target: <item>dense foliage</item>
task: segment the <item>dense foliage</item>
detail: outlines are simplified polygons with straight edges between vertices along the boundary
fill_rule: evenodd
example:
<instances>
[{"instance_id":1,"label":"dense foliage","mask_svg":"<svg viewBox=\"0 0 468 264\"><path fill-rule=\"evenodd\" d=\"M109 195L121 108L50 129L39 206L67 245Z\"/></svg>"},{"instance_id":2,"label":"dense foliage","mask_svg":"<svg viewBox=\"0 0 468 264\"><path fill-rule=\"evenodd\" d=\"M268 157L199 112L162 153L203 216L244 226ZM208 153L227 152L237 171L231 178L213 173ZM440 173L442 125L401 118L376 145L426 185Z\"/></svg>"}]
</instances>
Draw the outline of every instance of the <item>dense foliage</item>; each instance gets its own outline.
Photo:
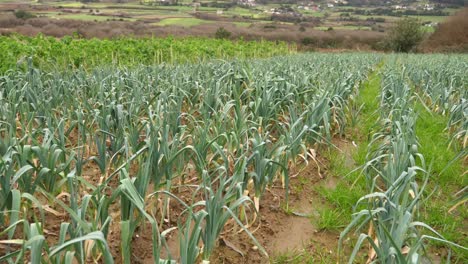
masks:
<instances>
[{"instance_id":1,"label":"dense foliage","mask_svg":"<svg viewBox=\"0 0 468 264\"><path fill-rule=\"evenodd\" d=\"M424 34L419 20L409 17L405 17L404 19L397 21L393 27L390 32L387 40L389 48L397 52L410 52L422 41Z\"/></svg>"},{"instance_id":2,"label":"dense foliage","mask_svg":"<svg viewBox=\"0 0 468 264\"><path fill-rule=\"evenodd\" d=\"M463 72L467 70L466 57L434 56L422 56L388 56L387 61L381 72L382 78L379 96L376 100L379 111L376 115L376 127L369 144L365 163L362 170L367 180L368 194L360 198L355 207L356 211L351 222L341 235L341 243L353 229L361 233L349 258L351 263L357 259L358 253L364 243L369 244L368 263L423 263L426 256L426 243L430 240L447 243L455 247L460 247L466 253L467 249L461 240L458 245L450 241L426 223L421 222L420 211L431 179L431 167L442 167L446 169L453 160L446 164L434 166L421 150L427 146L421 146L416 130L418 123L427 120L420 120L423 112L432 110L450 116L447 129L452 132L456 144L460 143L459 157L466 157L468 122L467 102L468 80ZM460 184L464 189L468 181L464 180ZM458 199L467 202L467 194ZM440 70L441 64L446 67ZM450 257L446 260L450 263Z\"/></svg>"},{"instance_id":3,"label":"dense foliage","mask_svg":"<svg viewBox=\"0 0 468 264\"><path fill-rule=\"evenodd\" d=\"M253 41L245 41L241 40L233 41L222 39L190 38L124 38L105 40L107 39L83 39L76 37L65 37L61 39L39 35L35 37L17 36L0 36L0 72L22 66L30 57L34 66L44 69L58 69L82 67L87 68L112 65L119 66L149 65L163 63L177 63L204 61L210 59L246 58L265 57L293 53L296 48L283 42Z\"/></svg>"},{"instance_id":4,"label":"dense foliage","mask_svg":"<svg viewBox=\"0 0 468 264\"><path fill-rule=\"evenodd\" d=\"M45 72L30 67L27 71L10 71L0 79L0 158L1 185L0 224L9 243L8 259L21 259L28 255L54 263L74 258L81 262L88 258L100 258L99 252L108 252L109 241L120 241L122 251L111 256L104 254L107 262L116 257L130 264L133 237L139 227L148 226L152 231L153 258L158 260L164 247L164 235L175 228L165 219L177 217L181 263L193 263L197 256L208 262L228 219L232 219L250 234L246 227L258 210L265 188L275 182L281 182L287 193L289 185L289 170L300 161L311 157L310 148L328 143L333 135L344 131L346 125L345 104L377 59L377 55L339 55L307 55L234 62L217 62L180 66L159 66L117 70L98 68L89 73L85 71ZM53 227L48 224L58 217L62 222L59 241L49 240L45 232ZM31 201L39 208L48 203L58 214L31 209ZM167 207L170 201L183 204L184 212L173 212ZM181 189L188 188L194 195L184 199L176 197ZM55 197L61 193L68 197L65 202ZM48 201L33 200L44 195ZM120 206L116 215L111 209ZM83 240L96 240L94 245ZM109 229L122 231L110 234ZM23 243L32 247L17 247Z\"/></svg>"},{"instance_id":5,"label":"dense foliage","mask_svg":"<svg viewBox=\"0 0 468 264\"><path fill-rule=\"evenodd\" d=\"M427 109L451 115L447 126L454 136L454 141L467 142L466 56L443 56L359 54L313 54L282 56L265 59L214 61L176 65L140 65L152 61L141 54L153 45L164 45L195 43L194 52L208 53L215 43L224 43L235 50L225 53L234 56L237 48L223 40L211 40L212 44L200 39L177 40L133 39L109 41L37 38L7 39L3 42L25 48L17 53L10 47L7 56L15 58L28 51L26 43L38 43L41 53L31 47L36 56L20 69L11 68L0 76L0 223L1 261L43 263L132 262L139 237L144 237L152 254L144 260L159 263L209 263L226 229L247 233L260 252L267 253L251 233L267 188L274 184L284 188L286 201L280 201L288 208L290 172L309 162L316 162L317 151L331 145L333 137L344 134L352 116L358 115L363 108L355 102L369 73L382 65L382 85L378 89L377 124L369 146L363 170L369 193L359 200L352 220L341 236L342 242L356 231L361 234L356 241L355 250L348 256L351 262L363 254L372 263L420 263L425 255L428 238L460 248L420 221L418 210L422 204L425 189L431 178L414 129L419 120L414 104L424 102ZM80 55L79 46L89 53L81 58L87 68L60 69L68 60ZM197 60L183 44L178 55L172 55L175 61ZM170 232L178 235L170 249L166 240ZM364 242L370 243L369 255L359 253ZM43 51L56 52L56 69L52 69L53 55ZM241 42L248 45L278 46L268 42L253 44ZM287 46L279 45L281 52L288 52ZM438 70L438 62L444 62L444 70ZM174 250L180 253L176 260L171 254ZM200 44L208 44L207 51ZM140 47L142 41L149 45Z\"/></svg>"}]
</instances>

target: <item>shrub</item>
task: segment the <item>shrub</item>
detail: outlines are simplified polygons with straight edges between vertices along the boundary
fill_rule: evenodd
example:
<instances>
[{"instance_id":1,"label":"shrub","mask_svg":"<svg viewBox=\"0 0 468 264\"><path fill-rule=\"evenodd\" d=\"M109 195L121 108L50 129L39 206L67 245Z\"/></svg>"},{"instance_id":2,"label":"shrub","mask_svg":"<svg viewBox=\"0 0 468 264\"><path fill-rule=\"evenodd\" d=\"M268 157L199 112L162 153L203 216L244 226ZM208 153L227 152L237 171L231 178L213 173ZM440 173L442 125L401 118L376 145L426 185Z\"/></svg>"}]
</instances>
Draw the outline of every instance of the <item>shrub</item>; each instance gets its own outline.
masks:
<instances>
[{"instance_id":1,"label":"shrub","mask_svg":"<svg viewBox=\"0 0 468 264\"><path fill-rule=\"evenodd\" d=\"M424 33L422 29L420 21L418 19L406 17L397 22L391 29L389 33L388 40L388 47L397 52L409 52L420 43L423 38Z\"/></svg>"},{"instance_id":2,"label":"shrub","mask_svg":"<svg viewBox=\"0 0 468 264\"><path fill-rule=\"evenodd\" d=\"M227 39L231 37L231 32L230 32L223 27L219 27L221 28L218 28L215 34L215 38L220 39Z\"/></svg>"},{"instance_id":3,"label":"shrub","mask_svg":"<svg viewBox=\"0 0 468 264\"><path fill-rule=\"evenodd\" d=\"M21 19L26 19L35 18L36 16L29 12L24 10L18 10L14 12L14 13L16 17L16 18Z\"/></svg>"},{"instance_id":4,"label":"shrub","mask_svg":"<svg viewBox=\"0 0 468 264\"><path fill-rule=\"evenodd\" d=\"M319 42L318 41L316 38L310 37L305 37L301 40L301 44L306 46L311 45L315 45Z\"/></svg>"}]
</instances>

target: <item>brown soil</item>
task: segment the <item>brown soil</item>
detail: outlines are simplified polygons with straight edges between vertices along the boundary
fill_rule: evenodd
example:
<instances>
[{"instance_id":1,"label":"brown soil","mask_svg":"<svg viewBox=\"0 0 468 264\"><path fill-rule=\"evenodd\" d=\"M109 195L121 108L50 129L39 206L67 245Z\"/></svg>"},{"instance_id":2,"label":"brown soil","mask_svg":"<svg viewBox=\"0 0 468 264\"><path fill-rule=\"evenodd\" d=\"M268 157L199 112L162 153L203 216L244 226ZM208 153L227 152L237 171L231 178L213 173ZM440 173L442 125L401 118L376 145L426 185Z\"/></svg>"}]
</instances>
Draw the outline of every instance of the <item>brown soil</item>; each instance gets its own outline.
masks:
<instances>
[{"instance_id":1,"label":"brown soil","mask_svg":"<svg viewBox=\"0 0 468 264\"><path fill-rule=\"evenodd\" d=\"M319 183L329 188L334 188L336 183L335 179L331 177L327 178L326 165L327 161L318 156L317 163L310 159L307 165L302 163L292 170L289 197L289 207L286 206L285 190L280 185L279 180L265 192L260 203L260 213L254 225L249 229L268 253L269 257L264 256L245 232L240 232L240 228L231 221L227 225L220 239L219 244L212 256L212 263L269 263L275 256L299 250L313 253L325 248L328 254L333 254L337 247L339 233L319 230L315 222L319 214L317 210L324 201L313 188ZM132 243L132 263L154 263L152 249L151 225L147 221L135 231ZM70 221L68 214L57 204L45 200L40 202L45 205L50 204L51 210L46 210L45 234L48 245L55 245L58 239L61 223ZM120 206L118 202L114 202L109 211L112 218L108 236L108 243L116 263L122 263L120 231ZM101 174L95 162L87 162L83 168L83 178L94 186L98 184ZM170 204L171 210L169 220L164 222L160 230L166 230L177 225L177 219L184 208L178 203L172 200ZM172 258L179 259L177 229L167 235L166 239ZM187 203L191 203L192 189L173 188L172 192ZM154 212L158 201L154 199L147 206L147 211L154 213L159 221L158 212ZM113 188L118 185L118 176L110 182L109 186ZM66 204L70 204L66 194L59 198ZM17 227L16 237L21 237L22 226ZM131 174L135 175L137 168L136 164L132 164ZM163 252L161 257L167 257L167 252ZM90 190L83 190L83 194L91 192Z\"/></svg>"},{"instance_id":2,"label":"brown soil","mask_svg":"<svg viewBox=\"0 0 468 264\"><path fill-rule=\"evenodd\" d=\"M278 186L274 186L267 191L261 201L260 214L260 227L255 231L254 235L266 250L271 258L285 253L305 250L313 254L315 250L326 248L328 252L336 250L339 234L335 232L323 231L319 230L314 222L314 216L318 215L317 209L323 201L312 188L321 182L327 182L327 179L321 177L318 173L316 164L312 161L309 164L299 171L297 177L291 179L291 191L289 197L289 209L286 209L284 189ZM272 260L263 255L255 246L252 240L244 232L240 234L229 233L225 235L223 239L229 242L230 247L225 243L221 242L212 259L213 263L268 263ZM231 246L241 250L244 256L239 255Z\"/></svg>"},{"instance_id":3,"label":"brown soil","mask_svg":"<svg viewBox=\"0 0 468 264\"><path fill-rule=\"evenodd\" d=\"M286 209L285 192L281 186L275 185L267 190L261 200L260 214L255 224L249 229L272 258L278 255L299 250L313 253L317 250L327 249L329 255L336 251L339 232L320 231L314 223L314 216L318 215L317 209L323 201L314 190L314 185L323 183L327 186L334 188L334 180L319 176L316 163L311 160L307 166L298 166L303 168L290 175L298 175L291 179L289 202L289 209ZM269 263L271 259L262 254L248 235L232 222L228 222L217 247L211 259L212 263ZM136 231L132 241L132 263L154 263L152 252L151 226L147 223ZM113 254L117 263L121 263L120 242L120 229L117 216L115 216L108 239ZM178 231L174 230L166 236L167 243L173 259L179 259L178 244ZM161 230L165 230L177 225L177 217L183 209L181 205L171 200L171 210L170 221L165 223ZM185 201L189 202L191 194L189 189L174 189L173 193ZM168 253L163 251L162 257L167 257ZM323 169L320 174L327 175ZM114 213L118 214L118 207Z\"/></svg>"}]
</instances>

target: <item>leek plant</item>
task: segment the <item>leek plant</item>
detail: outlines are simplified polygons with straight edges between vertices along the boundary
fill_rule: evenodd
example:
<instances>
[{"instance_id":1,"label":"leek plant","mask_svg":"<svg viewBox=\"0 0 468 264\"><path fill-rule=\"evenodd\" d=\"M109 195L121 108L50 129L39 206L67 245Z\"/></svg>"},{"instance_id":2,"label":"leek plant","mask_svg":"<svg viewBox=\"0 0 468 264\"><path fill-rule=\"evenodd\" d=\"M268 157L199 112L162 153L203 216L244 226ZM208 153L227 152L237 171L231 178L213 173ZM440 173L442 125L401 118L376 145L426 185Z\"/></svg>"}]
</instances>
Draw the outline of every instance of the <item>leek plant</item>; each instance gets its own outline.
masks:
<instances>
[{"instance_id":1,"label":"leek plant","mask_svg":"<svg viewBox=\"0 0 468 264\"><path fill-rule=\"evenodd\" d=\"M253 180L254 190L254 200L256 211L259 211L260 207L260 200L261 196L264 192L267 185L271 184L279 171L286 170L285 166L280 163L281 156L286 147L280 142L274 144L268 139L269 134L261 135L260 132L255 130L251 140L252 153L247 160L248 164L252 166L253 170L248 175L247 181ZM288 177L283 177L283 178L287 185L288 181Z\"/></svg>"},{"instance_id":2,"label":"leek plant","mask_svg":"<svg viewBox=\"0 0 468 264\"><path fill-rule=\"evenodd\" d=\"M423 200L422 196L429 180L429 176L423 155L418 152L418 143L415 131L415 126L417 119L412 106L415 99L409 87L405 82L405 69L400 73L390 68L384 70L380 102L382 111L379 121L383 128L373 135L368 149L367 160L363 170L366 176L370 194L364 196L357 202L353 219L346 229L340 234L340 251L344 239L353 229L361 233L349 258L349 263L353 263L357 259L359 250L364 242L368 242L370 246L367 263L421 263L427 255L426 248L426 240L433 240L465 249L465 248L447 240L433 229L426 224L418 221L418 208ZM427 235L423 233L423 229L433 234ZM393 63L386 67L396 67ZM367 234L363 229L368 228Z\"/></svg>"},{"instance_id":3,"label":"leek plant","mask_svg":"<svg viewBox=\"0 0 468 264\"><path fill-rule=\"evenodd\" d=\"M133 237L139 229L151 226L152 254L156 262L173 262L172 255L162 260L161 252L169 252L166 237L177 229L179 241L180 262L188 263L201 260L208 262L223 232L234 223L250 236L261 251L267 255L249 229L261 205L260 197L280 176L287 196L289 191L289 173L299 161L311 158L310 152L321 144L329 144L334 133L342 133L346 125L345 108L357 84L365 78L365 72L380 59L378 55L357 54L312 54L256 60L213 61L195 64L118 67L77 68L73 70L35 68L37 61L28 59L24 68L9 71L0 76L0 233L8 246L7 255L0 258L10 263L23 262L29 255L39 262L65 263L95 261L110 263L117 252L109 250L107 243L111 222L119 224L122 262L131 263ZM44 224L52 208L67 216L60 228L58 243L52 243L44 229ZM177 197L177 192L187 187L193 191L190 203ZM173 202L183 203L183 212L173 212ZM170 217L177 217L177 226L173 226ZM110 212L112 208L120 208L118 215ZM252 199L248 196L253 186Z\"/></svg>"},{"instance_id":4,"label":"leek plant","mask_svg":"<svg viewBox=\"0 0 468 264\"><path fill-rule=\"evenodd\" d=\"M201 186L197 188L196 192L201 192L205 199L192 205L195 207L200 206L206 211L206 215L204 219L205 224L201 231L201 238L203 242L203 262L208 264L211 255L217 243L218 238L223 230L225 225L229 219L234 219L240 226L253 240L262 252L267 255L266 251L261 246L253 236L237 217L237 211L241 205L252 202L248 197L243 195L241 178L244 172L238 172L228 178L224 167L218 169L216 173L218 174L212 183L207 171L205 171L202 176L203 182Z\"/></svg>"}]
</instances>

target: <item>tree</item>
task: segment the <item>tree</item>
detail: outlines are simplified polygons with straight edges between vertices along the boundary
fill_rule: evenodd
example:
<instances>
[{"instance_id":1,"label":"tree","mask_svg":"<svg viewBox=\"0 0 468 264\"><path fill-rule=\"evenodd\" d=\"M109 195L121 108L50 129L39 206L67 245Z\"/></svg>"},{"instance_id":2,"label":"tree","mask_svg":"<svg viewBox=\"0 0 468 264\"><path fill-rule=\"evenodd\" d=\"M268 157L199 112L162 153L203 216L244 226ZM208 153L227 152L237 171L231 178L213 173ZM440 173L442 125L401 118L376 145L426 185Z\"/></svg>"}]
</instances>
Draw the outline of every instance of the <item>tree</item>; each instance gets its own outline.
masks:
<instances>
[{"instance_id":1,"label":"tree","mask_svg":"<svg viewBox=\"0 0 468 264\"><path fill-rule=\"evenodd\" d=\"M391 49L397 52L409 52L415 47L422 41L424 35L424 31L422 29L420 21L418 19L406 17L395 23L394 27L389 31L388 45Z\"/></svg>"}]
</instances>

